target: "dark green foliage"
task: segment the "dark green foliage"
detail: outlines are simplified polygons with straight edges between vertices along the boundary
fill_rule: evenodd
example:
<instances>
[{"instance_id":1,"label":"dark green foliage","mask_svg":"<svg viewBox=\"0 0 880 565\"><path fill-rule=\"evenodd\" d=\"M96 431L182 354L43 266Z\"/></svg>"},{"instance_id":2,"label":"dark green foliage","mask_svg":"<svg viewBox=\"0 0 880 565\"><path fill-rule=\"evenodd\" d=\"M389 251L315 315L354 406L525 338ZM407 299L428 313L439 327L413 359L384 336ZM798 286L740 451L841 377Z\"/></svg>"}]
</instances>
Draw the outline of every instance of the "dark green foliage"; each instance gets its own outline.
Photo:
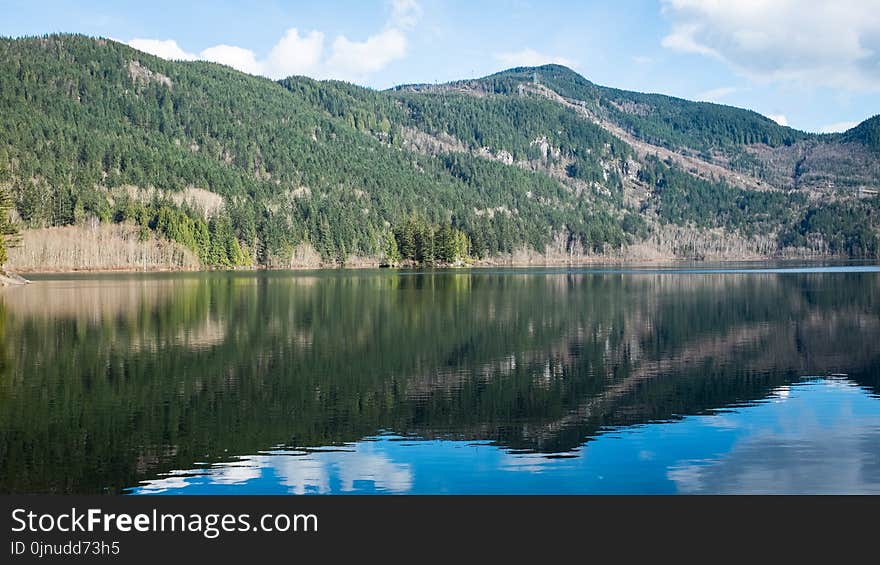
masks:
<instances>
[{"instance_id":1,"label":"dark green foliage","mask_svg":"<svg viewBox=\"0 0 880 565\"><path fill-rule=\"evenodd\" d=\"M311 104L321 107L331 115L343 119L352 127L369 132L393 144L402 137L399 127L411 127L437 136L450 135L473 150L485 147L509 151L515 160L536 160L544 158L539 146L539 140L544 139L563 156L577 159L572 176L585 180L598 180L603 177L599 161L603 157L622 161L633 155L629 146L570 109L548 100L520 97L479 97L458 93L411 92L404 89L381 93L335 81L317 82L300 76L279 81L282 85Z\"/></svg>"},{"instance_id":2,"label":"dark green foliage","mask_svg":"<svg viewBox=\"0 0 880 565\"><path fill-rule=\"evenodd\" d=\"M845 203L834 203L821 207L811 206L798 224L781 235L781 244L787 246L813 248L820 246L827 246L827 250L832 254L863 258L877 257L880 250L878 243L877 230L880 226L880 197L869 201Z\"/></svg>"},{"instance_id":3,"label":"dark green foliage","mask_svg":"<svg viewBox=\"0 0 880 565\"><path fill-rule=\"evenodd\" d=\"M583 101L593 101L601 95L601 88L565 66L554 64L537 67L519 67L500 72L477 80L461 81L451 84L455 85L476 85L481 86L490 92L498 94L517 94L521 83L535 83L547 86L562 96Z\"/></svg>"},{"instance_id":4,"label":"dark green foliage","mask_svg":"<svg viewBox=\"0 0 880 565\"><path fill-rule=\"evenodd\" d=\"M751 111L718 104L690 101L658 94L646 94L615 89L595 85L564 66L547 65L540 67L515 68L483 79L495 91L511 92L520 82L537 80L564 97L584 103L593 110L605 114L640 138L655 144L670 147L686 147L697 151L755 143L762 143L774 146L793 143L810 135L777 124L768 118Z\"/></svg>"},{"instance_id":5,"label":"dark green foliage","mask_svg":"<svg viewBox=\"0 0 880 565\"><path fill-rule=\"evenodd\" d=\"M683 225L689 224L705 228L723 227L738 230L750 236L792 221L794 211L805 204L805 197L801 194L786 194L779 192L762 192L731 187L725 183L711 182L688 174L672 164L649 156L639 173L639 178L655 187L661 220Z\"/></svg>"},{"instance_id":6,"label":"dark green foliage","mask_svg":"<svg viewBox=\"0 0 880 565\"><path fill-rule=\"evenodd\" d=\"M435 250L435 255L438 260L445 263L454 263L461 260L465 260L470 254L470 240L465 232L459 229L444 224L438 228L434 236Z\"/></svg>"},{"instance_id":7,"label":"dark green foliage","mask_svg":"<svg viewBox=\"0 0 880 565\"><path fill-rule=\"evenodd\" d=\"M873 150L880 152L880 115L877 115L864 121L855 127L844 133L842 137L844 141L851 142L860 143Z\"/></svg>"},{"instance_id":8,"label":"dark green foliage","mask_svg":"<svg viewBox=\"0 0 880 565\"><path fill-rule=\"evenodd\" d=\"M471 248L470 237L462 230L449 224L433 225L418 217L411 217L401 225L395 228L385 247L389 265L403 260L420 265L429 265L439 264L448 265L466 261L471 255Z\"/></svg>"},{"instance_id":9,"label":"dark green foliage","mask_svg":"<svg viewBox=\"0 0 880 565\"><path fill-rule=\"evenodd\" d=\"M388 266L393 266L399 264L402 259L398 246L397 240L393 233L386 233L383 237L383 244L382 249L384 262L383 265Z\"/></svg>"},{"instance_id":10,"label":"dark green foliage","mask_svg":"<svg viewBox=\"0 0 880 565\"><path fill-rule=\"evenodd\" d=\"M415 220L409 220L396 230L394 234L401 259L415 260L417 256L416 237L417 224Z\"/></svg>"},{"instance_id":11,"label":"dark green foliage","mask_svg":"<svg viewBox=\"0 0 880 565\"><path fill-rule=\"evenodd\" d=\"M10 242L13 242L17 234L17 229L11 222L9 218L9 213L12 206L12 200L8 191L2 186L0 186L0 268L8 260L7 247Z\"/></svg>"},{"instance_id":12,"label":"dark green foliage","mask_svg":"<svg viewBox=\"0 0 880 565\"><path fill-rule=\"evenodd\" d=\"M228 267L247 264L248 260L242 251L232 226L232 222L226 214L221 214L210 219L208 226L209 241L208 252L208 260L210 264Z\"/></svg>"},{"instance_id":13,"label":"dark green foliage","mask_svg":"<svg viewBox=\"0 0 880 565\"><path fill-rule=\"evenodd\" d=\"M588 215L583 223L571 227L568 243L569 249L579 243L587 250L598 253L608 251L625 245L628 241L627 235L623 231L621 222L606 212L597 212Z\"/></svg>"},{"instance_id":14,"label":"dark green foliage","mask_svg":"<svg viewBox=\"0 0 880 565\"><path fill-rule=\"evenodd\" d=\"M697 151L749 144L764 144L772 146L789 145L808 135L787 127L781 126L758 113L719 104L689 101L657 94L642 94L609 89L605 89L607 97L603 99L603 108L618 122L638 137L654 144L670 147L686 147Z\"/></svg>"},{"instance_id":15,"label":"dark green foliage","mask_svg":"<svg viewBox=\"0 0 880 565\"><path fill-rule=\"evenodd\" d=\"M15 243L18 233L18 229L12 222L10 218L10 213L14 205L13 198L8 186L9 176L4 163L0 162L0 268L4 265L8 259L8 254L7 250L10 245Z\"/></svg>"},{"instance_id":16,"label":"dark green foliage","mask_svg":"<svg viewBox=\"0 0 880 565\"><path fill-rule=\"evenodd\" d=\"M515 160L535 160L543 157L536 141L551 133L547 138L549 145L560 150L564 156L577 157L595 167L600 157L625 158L632 154L629 147L594 124L580 117L573 111L549 100L514 97L489 97L481 98L463 94L420 94L396 93L403 111L412 125L435 134L449 134L474 148L488 147L510 151Z\"/></svg>"},{"instance_id":17,"label":"dark green foliage","mask_svg":"<svg viewBox=\"0 0 880 565\"><path fill-rule=\"evenodd\" d=\"M648 225L642 217L635 213L628 211L625 214L621 223L621 227L623 231L636 239L642 239L646 238L649 232Z\"/></svg>"}]
</instances>

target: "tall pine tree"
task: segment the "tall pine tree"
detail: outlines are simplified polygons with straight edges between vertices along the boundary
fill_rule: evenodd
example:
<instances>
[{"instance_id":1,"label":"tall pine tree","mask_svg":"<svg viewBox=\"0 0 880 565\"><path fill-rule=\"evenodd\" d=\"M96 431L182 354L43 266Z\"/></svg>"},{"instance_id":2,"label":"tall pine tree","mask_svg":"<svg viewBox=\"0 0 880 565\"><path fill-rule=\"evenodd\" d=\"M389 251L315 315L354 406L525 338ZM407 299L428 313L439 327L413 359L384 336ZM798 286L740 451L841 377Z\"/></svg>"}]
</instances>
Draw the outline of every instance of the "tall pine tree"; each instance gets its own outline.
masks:
<instances>
[{"instance_id":1,"label":"tall pine tree","mask_svg":"<svg viewBox=\"0 0 880 565\"><path fill-rule=\"evenodd\" d=\"M8 259L7 247L14 242L17 235L17 229L10 220L10 211L12 207L12 200L7 187L0 187L0 267L6 263Z\"/></svg>"}]
</instances>

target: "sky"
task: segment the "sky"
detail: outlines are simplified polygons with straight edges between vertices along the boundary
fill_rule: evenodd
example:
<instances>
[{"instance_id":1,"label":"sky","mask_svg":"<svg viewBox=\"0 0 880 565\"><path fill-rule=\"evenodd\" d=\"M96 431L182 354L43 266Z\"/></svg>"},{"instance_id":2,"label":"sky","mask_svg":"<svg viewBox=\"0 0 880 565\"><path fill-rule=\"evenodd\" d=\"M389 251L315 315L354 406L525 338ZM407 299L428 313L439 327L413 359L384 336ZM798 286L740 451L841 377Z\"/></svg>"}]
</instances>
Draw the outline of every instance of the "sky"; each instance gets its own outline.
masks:
<instances>
[{"instance_id":1,"label":"sky","mask_svg":"<svg viewBox=\"0 0 880 565\"><path fill-rule=\"evenodd\" d=\"M510 67L557 63L567 65L595 83L630 90L659 93L753 109L785 125L808 131L842 131L880 112L880 0L639 0L615 1L493 0L183 1L72 1L0 0L0 36L16 36L71 32L111 38L169 59L206 59L275 79L295 74L340 79L379 89L403 83L430 83L483 76Z\"/></svg>"}]
</instances>

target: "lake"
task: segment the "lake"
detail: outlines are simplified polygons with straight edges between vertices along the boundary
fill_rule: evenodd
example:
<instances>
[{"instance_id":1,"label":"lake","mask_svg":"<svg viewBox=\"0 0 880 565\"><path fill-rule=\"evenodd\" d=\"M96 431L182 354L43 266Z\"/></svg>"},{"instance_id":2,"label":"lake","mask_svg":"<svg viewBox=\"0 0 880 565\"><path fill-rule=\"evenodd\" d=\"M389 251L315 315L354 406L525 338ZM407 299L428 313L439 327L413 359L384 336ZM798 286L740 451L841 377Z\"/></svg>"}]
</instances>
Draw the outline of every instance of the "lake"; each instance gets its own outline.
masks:
<instances>
[{"instance_id":1,"label":"lake","mask_svg":"<svg viewBox=\"0 0 880 565\"><path fill-rule=\"evenodd\" d=\"M34 276L31 286L0 290L0 493L125 493L129 494L488 493L880 493L880 268L872 266L777 266L766 270L743 265L728 267L613 269L492 269L417 271L395 270Z\"/></svg>"}]
</instances>

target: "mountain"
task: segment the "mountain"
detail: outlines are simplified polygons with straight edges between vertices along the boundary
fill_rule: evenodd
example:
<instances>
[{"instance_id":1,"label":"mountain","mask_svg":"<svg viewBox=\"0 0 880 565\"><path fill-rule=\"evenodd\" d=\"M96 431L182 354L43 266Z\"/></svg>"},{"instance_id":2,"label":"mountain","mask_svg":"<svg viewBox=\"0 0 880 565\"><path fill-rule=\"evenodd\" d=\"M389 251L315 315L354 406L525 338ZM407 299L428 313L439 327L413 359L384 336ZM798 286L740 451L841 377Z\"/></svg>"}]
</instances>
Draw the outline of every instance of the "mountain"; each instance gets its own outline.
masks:
<instances>
[{"instance_id":1,"label":"mountain","mask_svg":"<svg viewBox=\"0 0 880 565\"><path fill-rule=\"evenodd\" d=\"M862 123L846 132L843 136L843 140L853 143L859 144L875 152L880 152L880 114L869 119L862 122Z\"/></svg>"},{"instance_id":2,"label":"mountain","mask_svg":"<svg viewBox=\"0 0 880 565\"><path fill-rule=\"evenodd\" d=\"M877 116L843 134L819 135L796 131L746 109L600 87L561 65L513 69L478 79L435 85L407 85L381 92L341 82L292 77L277 82L208 62L169 62L112 41L74 34L0 40L0 185L13 195L16 221L24 228L20 246L10 251L10 266L24 269L151 266L205 266L333 264L496 262L829 256L876 257L878 252L880 163Z\"/></svg>"}]
</instances>

